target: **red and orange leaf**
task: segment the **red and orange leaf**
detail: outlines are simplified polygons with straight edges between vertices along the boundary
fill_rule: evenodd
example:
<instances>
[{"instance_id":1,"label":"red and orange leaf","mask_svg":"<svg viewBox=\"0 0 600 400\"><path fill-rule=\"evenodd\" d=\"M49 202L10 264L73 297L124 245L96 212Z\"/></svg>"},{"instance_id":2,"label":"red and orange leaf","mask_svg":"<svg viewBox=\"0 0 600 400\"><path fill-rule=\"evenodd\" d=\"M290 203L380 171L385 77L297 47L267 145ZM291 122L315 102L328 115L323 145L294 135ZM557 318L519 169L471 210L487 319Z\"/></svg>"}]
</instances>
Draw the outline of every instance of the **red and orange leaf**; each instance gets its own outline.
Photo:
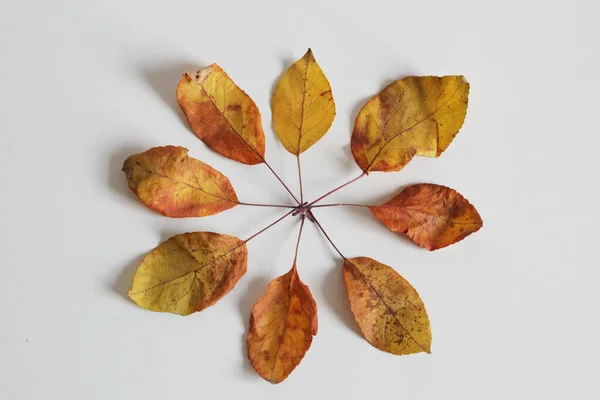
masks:
<instances>
[{"instance_id":1,"label":"red and orange leaf","mask_svg":"<svg viewBox=\"0 0 600 400\"><path fill-rule=\"evenodd\" d=\"M416 155L438 157L449 145L462 126L466 115L468 101L469 85L462 76L451 76L437 77L433 76L419 77L412 76L393 82L365 104L357 116L351 141L351 149L355 160L361 169L367 173L371 171L399 171Z\"/></svg>"},{"instance_id":2,"label":"red and orange leaf","mask_svg":"<svg viewBox=\"0 0 600 400\"><path fill-rule=\"evenodd\" d=\"M369 206L370 211L392 231L404 233L415 243L431 251L445 247L455 243L480 229L483 224L482 220L476 209L460 194L454 190L443 186L432 184L416 184L406 188L396 196L381 206Z\"/></svg>"},{"instance_id":3,"label":"red and orange leaf","mask_svg":"<svg viewBox=\"0 0 600 400\"><path fill-rule=\"evenodd\" d=\"M265 148L265 139L259 110L253 100L233 82L223 69L215 63L201 70L184 74L177 88L177 99L194 133L213 150L233 160L252 165L264 162Z\"/></svg>"},{"instance_id":4,"label":"red and orange leaf","mask_svg":"<svg viewBox=\"0 0 600 400\"><path fill-rule=\"evenodd\" d=\"M247 268L247 248L245 243L236 237L209 232L196 232L176 235L160 245L143 258L135 274L129 297L142 307L152 311L167 312L183 315L188 315L211 306L231 290L245 273Z\"/></svg>"},{"instance_id":5,"label":"red and orange leaf","mask_svg":"<svg viewBox=\"0 0 600 400\"><path fill-rule=\"evenodd\" d=\"M424 352L430 353L431 341L431 330L428 316L424 305L420 297L414 288L392 268L368 257L359 257L344 261L343 274L348 291L352 311L363 335L368 342L380 350L399 355L403 355Z\"/></svg>"},{"instance_id":6,"label":"red and orange leaf","mask_svg":"<svg viewBox=\"0 0 600 400\"><path fill-rule=\"evenodd\" d=\"M287 273L274 280L270 283L264 296L254 305L251 316L249 333L247 339L249 358L256 371L266 380L272 383L278 383L284 380L300 362L311 345L313 335L317 334L318 325L317 318L317 306L307 286L300 280L295 266Z\"/></svg>"},{"instance_id":7,"label":"red and orange leaf","mask_svg":"<svg viewBox=\"0 0 600 400\"><path fill-rule=\"evenodd\" d=\"M166 146L153 148L145 152L128 157L123 166L123 170L126 174L130 188L144 204L168 217L180 218L185 217L199 217L211 215L230 209L239 203L235 192L228 178L210 166L188 156L188 150L182 147Z\"/></svg>"}]
</instances>

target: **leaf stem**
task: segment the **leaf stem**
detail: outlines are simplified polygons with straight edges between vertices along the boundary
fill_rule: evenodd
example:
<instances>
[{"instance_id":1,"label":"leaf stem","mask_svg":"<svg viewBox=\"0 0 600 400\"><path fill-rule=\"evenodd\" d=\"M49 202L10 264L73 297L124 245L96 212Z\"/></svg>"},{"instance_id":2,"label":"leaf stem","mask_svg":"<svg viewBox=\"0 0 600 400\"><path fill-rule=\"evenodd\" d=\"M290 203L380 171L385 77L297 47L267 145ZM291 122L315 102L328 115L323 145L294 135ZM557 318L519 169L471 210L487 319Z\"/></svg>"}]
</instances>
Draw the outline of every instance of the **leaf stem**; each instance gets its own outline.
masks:
<instances>
[{"instance_id":1,"label":"leaf stem","mask_svg":"<svg viewBox=\"0 0 600 400\"><path fill-rule=\"evenodd\" d=\"M301 218L301 223L298 236L295 252L294 260L293 262L293 266L294 270L296 268L296 264L299 248L300 241L302 233L305 220L305 215L302 215Z\"/></svg>"},{"instance_id":2,"label":"leaf stem","mask_svg":"<svg viewBox=\"0 0 600 400\"><path fill-rule=\"evenodd\" d=\"M296 202L299 206L301 203L292 192L289 188L283 181L280 177L273 169L263 156L262 158L261 156L263 162L273 174L279 181L292 197Z\"/></svg>"},{"instance_id":3,"label":"leaf stem","mask_svg":"<svg viewBox=\"0 0 600 400\"><path fill-rule=\"evenodd\" d=\"M334 203L332 204L327 204L317 205L311 206L311 208L330 207L339 206L343 206L362 207L371 207L368 205L357 204L349 203Z\"/></svg>"},{"instance_id":4,"label":"leaf stem","mask_svg":"<svg viewBox=\"0 0 600 400\"><path fill-rule=\"evenodd\" d=\"M300 155L298 154L296 155L297 159L297 165L299 181L300 193L300 204L302 204L304 203L303 196L303 189L302 178L300 162Z\"/></svg>"},{"instance_id":5,"label":"leaf stem","mask_svg":"<svg viewBox=\"0 0 600 400\"><path fill-rule=\"evenodd\" d=\"M278 219L259 231L254 234L242 242L246 243L257 236L281 221L294 212L294 209L293 209Z\"/></svg>"},{"instance_id":6,"label":"leaf stem","mask_svg":"<svg viewBox=\"0 0 600 400\"><path fill-rule=\"evenodd\" d=\"M332 246L336 251L345 261L349 262L349 261L341 252L338 248L333 242L320 223L317 218L313 215L314 221L323 234L327 239Z\"/></svg>"},{"instance_id":7,"label":"leaf stem","mask_svg":"<svg viewBox=\"0 0 600 400\"><path fill-rule=\"evenodd\" d=\"M328 196L361 178L367 174L363 171L359 176L347 182L328 192L323 195L310 203L309 203L307 207L311 207L316 203Z\"/></svg>"},{"instance_id":8,"label":"leaf stem","mask_svg":"<svg viewBox=\"0 0 600 400\"><path fill-rule=\"evenodd\" d=\"M248 203L246 203L248 202L238 202L235 204L247 206L264 207L284 208L290 208L294 209L298 206L289 205L269 204Z\"/></svg>"}]
</instances>

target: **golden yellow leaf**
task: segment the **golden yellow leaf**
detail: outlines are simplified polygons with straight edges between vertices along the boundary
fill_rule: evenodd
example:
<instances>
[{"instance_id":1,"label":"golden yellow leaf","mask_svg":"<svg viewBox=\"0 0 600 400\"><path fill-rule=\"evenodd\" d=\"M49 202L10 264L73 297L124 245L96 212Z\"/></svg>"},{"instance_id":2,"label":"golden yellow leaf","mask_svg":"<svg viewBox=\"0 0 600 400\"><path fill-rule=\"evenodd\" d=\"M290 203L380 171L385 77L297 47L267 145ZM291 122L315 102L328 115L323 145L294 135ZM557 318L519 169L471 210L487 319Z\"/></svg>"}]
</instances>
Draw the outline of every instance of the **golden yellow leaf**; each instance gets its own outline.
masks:
<instances>
[{"instance_id":1,"label":"golden yellow leaf","mask_svg":"<svg viewBox=\"0 0 600 400\"><path fill-rule=\"evenodd\" d=\"M468 102L469 84L462 76L446 76L442 77L428 76L426 77L408 77L391 83L363 107L357 116L351 142L351 149L356 162L363 171L396 171L401 169L416 155L438 157L449 145L462 126L466 115Z\"/></svg>"},{"instance_id":2,"label":"golden yellow leaf","mask_svg":"<svg viewBox=\"0 0 600 400\"><path fill-rule=\"evenodd\" d=\"M259 110L253 100L233 82L223 69L215 63L201 70L184 74L177 88L177 99L194 133L210 147L217 152L231 159L247 164L256 164L264 162L265 146L265 139Z\"/></svg>"},{"instance_id":3,"label":"golden yellow leaf","mask_svg":"<svg viewBox=\"0 0 600 400\"><path fill-rule=\"evenodd\" d=\"M424 304L414 288L392 268L368 257L359 257L346 260L343 269L343 275L348 291L352 311L366 340L376 348L393 354L402 355L423 352L430 353L431 339L431 332L429 320Z\"/></svg>"},{"instance_id":4,"label":"golden yellow leaf","mask_svg":"<svg viewBox=\"0 0 600 400\"><path fill-rule=\"evenodd\" d=\"M143 258L135 274L129 297L142 307L152 311L167 312L183 315L188 315L212 305L231 290L247 270L247 250L245 242L235 237L209 232L195 232L176 235L160 245Z\"/></svg>"},{"instance_id":5,"label":"golden yellow leaf","mask_svg":"<svg viewBox=\"0 0 600 400\"><path fill-rule=\"evenodd\" d=\"M249 358L256 371L266 380L272 383L278 383L284 380L301 361L312 342L312 336L317 334L317 311L316 304L307 286L300 281L296 266L287 273L271 282L265 295L254 305L251 316L249 333L247 339Z\"/></svg>"},{"instance_id":6,"label":"golden yellow leaf","mask_svg":"<svg viewBox=\"0 0 600 400\"><path fill-rule=\"evenodd\" d=\"M417 184L408 187L389 201L380 206L368 206L372 213L392 231L404 233L415 243L431 251L451 245L463 239L467 236L479 230L483 224L482 220L477 211L463 196L454 190L440 185L430 184Z\"/></svg>"},{"instance_id":7,"label":"golden yellow leaf","mask_svg":"<svg viewBox=\"0 0 600 400\"><path fill-rule=\"evenodd\" d=\"M298 155L306 150L323 137L330 127L335 117L335 106L329 82L309 49L305 55L297 61L282 75L275 88L272 98L272 114L274 130L285 148L294 155Z\"/></svg>"},{"instance_id":8,"label":"golden yellow leaf","mask_svg":"<svg viewBox=\"0 0 600 400\"><path fill-rule=\"evenodd\" d=\"M144 204L166 216L179 218L186 217L200 217L215 214L231 208L239 203L235 192L228 178L208 165L187 155L188 150L182 147L166 146L153 148L143 153L132 155L124 162L123 170L126 174L130 188Z\"/></svg>"}]
</instances>

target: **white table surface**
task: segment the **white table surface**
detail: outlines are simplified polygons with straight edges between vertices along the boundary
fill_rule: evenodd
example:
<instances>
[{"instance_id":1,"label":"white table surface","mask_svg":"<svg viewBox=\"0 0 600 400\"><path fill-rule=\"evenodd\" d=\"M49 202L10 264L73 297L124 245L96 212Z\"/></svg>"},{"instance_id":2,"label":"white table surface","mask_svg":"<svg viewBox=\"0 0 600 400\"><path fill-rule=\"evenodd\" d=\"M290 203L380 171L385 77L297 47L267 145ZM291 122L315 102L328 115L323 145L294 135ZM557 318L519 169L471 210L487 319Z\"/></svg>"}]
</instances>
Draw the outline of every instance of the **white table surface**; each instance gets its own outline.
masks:
<instances>
[{"instance_id":1,"label":"white table surface","mask_svg":"<svg viewBox=\"0 0 600 400\"><path fill-rule=\"evenodd\" d=\"M596 116L600 105L599 7L595 1L258 1L2 1L0 4L0 398L8 400L183 399L533 399L598 398L598 291L600 264L598 256L600 134ZM330 80L338 113L329 134L302 156L306 195L310 199L360 173L348 150L354 116L365 101L392 80L408 75L464 74L472 85L465 127L440 159L415 158L401 173L375 173L330 197L332 201L373 203L387 199L409 183L432 182L456 188L476 206L485 221L483 229L455 246L430 253L391 233L364 209L329 209L316 212L341 250L349 256L369 256L394 267L417 288L427 307L433 330L432 354L398 357L376 350L360 337L345 294L338 257L310 223L306 228L299 258L300 274L318 302L320 330L302 363L283 384L272 386L261 379L248 364L244 345L250 310L270 281L291 267L298 220L289 219L249 243L249 270L233 291L212 308L188 317L147 312L124 297L141 256L173 234L204 229L246 237L278 217L282 211L239 207L205 219L171 220L147 209L129 192L121 166L126 156L159 145L181 145L228 176L244 201L289 202L285 192L264 166L247 167L213 153L189 131L173 94L181 73L217 61L256 102L263 115L269 161L296 190L296 160L283 149L272 132L269 102L274 81L309 45Z\"/></svg>"}]
</instances>

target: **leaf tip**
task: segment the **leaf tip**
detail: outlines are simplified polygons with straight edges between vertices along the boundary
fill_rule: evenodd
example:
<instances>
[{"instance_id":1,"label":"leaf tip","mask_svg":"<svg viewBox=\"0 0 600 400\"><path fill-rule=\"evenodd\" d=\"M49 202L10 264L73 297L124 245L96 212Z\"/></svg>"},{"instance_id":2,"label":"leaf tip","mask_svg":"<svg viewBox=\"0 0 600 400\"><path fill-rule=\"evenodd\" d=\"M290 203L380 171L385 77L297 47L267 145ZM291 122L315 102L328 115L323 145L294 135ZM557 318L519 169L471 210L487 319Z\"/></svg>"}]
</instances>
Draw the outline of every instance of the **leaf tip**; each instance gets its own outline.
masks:
<instances>
[{"instance_id":1,"label":"leaf tip","mask_svg":"<svg viewBox=\"0 0 600 400\"><path fill-rule=\"evenodd\" d=\"M304 56L305 57L309 59L315 60L314 59L314 55L312 49L309 47Z\"/></svg>"}]
</instances>

